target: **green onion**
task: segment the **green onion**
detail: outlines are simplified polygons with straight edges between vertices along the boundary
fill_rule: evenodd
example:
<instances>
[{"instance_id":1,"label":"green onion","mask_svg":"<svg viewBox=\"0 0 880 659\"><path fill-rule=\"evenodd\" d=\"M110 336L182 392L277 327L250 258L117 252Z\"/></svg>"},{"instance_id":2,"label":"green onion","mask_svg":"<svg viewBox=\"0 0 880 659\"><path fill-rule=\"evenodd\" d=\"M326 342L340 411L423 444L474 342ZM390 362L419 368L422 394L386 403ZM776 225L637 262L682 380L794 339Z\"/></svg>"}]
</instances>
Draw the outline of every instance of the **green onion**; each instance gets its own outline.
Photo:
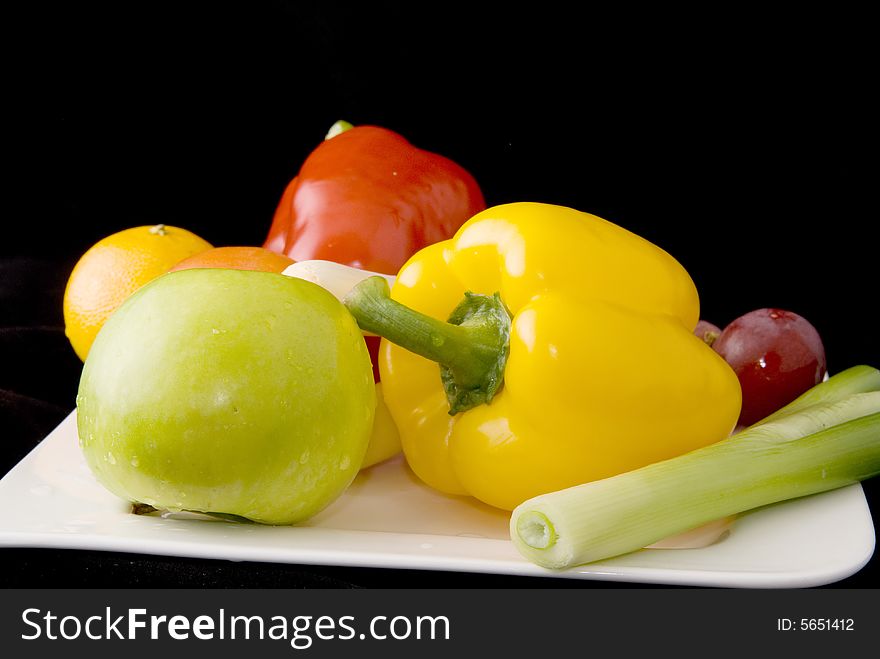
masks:
<instances>
[{"instance_id":1,"label":"green onion","mask_svg":"<svg viewBox=\"0 0 880 659\"><path fill-rule=\"evenodd\" d=\"M850 485L880 473L880 370L860 365L828 379L766 419L729 438L690 453L623 474L529 499L514 510L510 522L511 537L518 550L529 560L544 567L562 569L627 553L719 518L777 502Z\"/></svg>"},{"instance_id":2,"label":"green onion","mask_svg":"<svg viewBox=\"0 0 880 659\"><path fill-rule=\"evenodd\" d=\"M866 365L852 367L837 374L829 380L818 384L787 405L756 423L753 427L786 417L812 406L821 405L841 400L852 394L880 391L880 370Z\"/></svg>"}]
</instances>

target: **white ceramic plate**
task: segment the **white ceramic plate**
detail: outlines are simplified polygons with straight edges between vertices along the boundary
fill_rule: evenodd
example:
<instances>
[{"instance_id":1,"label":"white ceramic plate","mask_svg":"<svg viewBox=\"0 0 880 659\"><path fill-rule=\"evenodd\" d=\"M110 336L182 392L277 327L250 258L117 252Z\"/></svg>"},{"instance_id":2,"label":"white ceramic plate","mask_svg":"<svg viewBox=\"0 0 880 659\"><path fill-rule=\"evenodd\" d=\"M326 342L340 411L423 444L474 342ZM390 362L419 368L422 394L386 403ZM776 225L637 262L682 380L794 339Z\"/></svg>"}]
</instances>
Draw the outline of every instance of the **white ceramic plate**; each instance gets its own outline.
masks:
<instances>
[{"instance_id":1,"label":"white ceramic plate","mask_svg":"<svg viewBox=\"0 0 880 659\"><path fill-rule=\"evenodd\" d=\"M129 514L129 505L110 494L95 481L82 458L77 439L74 412L0 482L0 546L41 547L118 551L216 559L343 566L420 569L683 585L734 587L805 587L832 583L856 572L872 557L875 539L871 516L860 485L762 508L740 516L720 540L700 549L648 549L568 571L549 571L524 561L508 540L508 515L465 498L444 496L422 485L399 459L365 470L337 502L302 527L275 527L200 519L173 519Z\"/></svg>"}]
</instances>

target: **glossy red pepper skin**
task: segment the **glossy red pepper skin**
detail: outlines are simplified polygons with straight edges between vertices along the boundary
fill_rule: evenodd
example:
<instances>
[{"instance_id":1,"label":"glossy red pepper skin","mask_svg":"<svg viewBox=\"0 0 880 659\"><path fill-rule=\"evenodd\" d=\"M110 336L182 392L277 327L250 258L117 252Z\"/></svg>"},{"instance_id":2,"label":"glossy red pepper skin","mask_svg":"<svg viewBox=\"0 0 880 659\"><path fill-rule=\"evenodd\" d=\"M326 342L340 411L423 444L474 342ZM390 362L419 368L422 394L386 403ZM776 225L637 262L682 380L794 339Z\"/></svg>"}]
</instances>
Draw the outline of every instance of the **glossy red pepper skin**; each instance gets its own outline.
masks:
<instances>
[{"instance_id":1,"label":"glossy red pepper skin","mask_svg":"<svg viewBox=\"0 0 880 659\"><path fill-rule=\"evenodd\" d=\"M298 260L323 259L381 273L396 274L409 257L427 245L450 238L465 221L486 207L483 195L474 178L463 168L447 158L415 147L396 132L374 126L356 126L322 143L307 158L297 176L288 185L276 210L265 247Z\"/></svg>"}]
</instances>

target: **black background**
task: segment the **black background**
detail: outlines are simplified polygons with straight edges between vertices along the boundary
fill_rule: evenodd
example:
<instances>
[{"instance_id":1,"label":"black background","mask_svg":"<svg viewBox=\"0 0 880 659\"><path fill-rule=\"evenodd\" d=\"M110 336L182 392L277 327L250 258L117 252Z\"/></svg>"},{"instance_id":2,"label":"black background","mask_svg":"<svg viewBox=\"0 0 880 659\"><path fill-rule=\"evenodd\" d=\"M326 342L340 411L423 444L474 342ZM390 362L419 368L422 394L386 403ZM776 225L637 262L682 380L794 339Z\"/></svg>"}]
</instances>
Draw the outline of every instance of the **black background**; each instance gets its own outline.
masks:
<instances>
[{"instance_id":1,"label":"black background","mask_svg":"<svg viewBox=\"0 0 880 659\"><path fill-rule=\"evenodd\" d=\"M475 6L430 3L127 3L100 7L31 3L26 10L7 10L4 73L4 186L0 259L0 379L4 469L8 469L73 407L80 364L62 335L61 294L78 256L99 238L126 227L163 222L192 230L216 245L262 244L281 191L335 119L381 125L401 133L416 145L451 157L477 177L489 204L526 200L563 204L603 216L661 245L687 267L701 292L702 316L722 326L744 312L763 306L785 307L808 318L822 334L832 372L859 363L880 364L876 335L876 129L865 17L854 14L794 13L633 10L622 16L588 6L576 13L550 4L475 13ZM10 585L198 585L218 586L375 585L527 586L543 581L479 576L217 563L68 551L3 550L16 568L0 577ZM842 585L875 587L877 560ZM876 481L865 484L875 517L880 513Z\"/></svg>"}]
</instances>

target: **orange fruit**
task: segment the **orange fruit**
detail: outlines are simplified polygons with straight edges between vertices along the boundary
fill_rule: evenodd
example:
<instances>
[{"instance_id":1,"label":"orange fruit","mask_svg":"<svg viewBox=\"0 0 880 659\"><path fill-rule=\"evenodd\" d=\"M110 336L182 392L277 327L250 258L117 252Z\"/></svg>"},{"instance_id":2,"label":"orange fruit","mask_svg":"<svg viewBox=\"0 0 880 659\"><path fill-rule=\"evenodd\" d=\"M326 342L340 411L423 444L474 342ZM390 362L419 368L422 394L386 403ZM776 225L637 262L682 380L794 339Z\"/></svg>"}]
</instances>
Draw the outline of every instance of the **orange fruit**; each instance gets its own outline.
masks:
<instances>
[{"instance_id":1,"label":"orange fruit","mask_svg":"<svg viewBox=\"0 0 880 659\"><path fill-rule=\"evenodd\" d=\"M171 271L199 268L219 268L273 272L281 272L290 265L294 264L294 260L286 256L261 247L244 246L215 247L184 259L171 268Z\"/></svg>"},{"instance_id":2,"label":"orange fruit","mask_svg":"<svg viewBox=\"0 0 880 659\"><path fill-rule=\"evenodd\" d=\"M63 299L65 333L77 355L84 361L97 334L107 319L132 293L188 256L210 249L212 245L193 233L184 229L160 224L155 226L141 226L120 231L102 239L85 252L75 266L68 280Z\"/></svg>"}]
</instances>

